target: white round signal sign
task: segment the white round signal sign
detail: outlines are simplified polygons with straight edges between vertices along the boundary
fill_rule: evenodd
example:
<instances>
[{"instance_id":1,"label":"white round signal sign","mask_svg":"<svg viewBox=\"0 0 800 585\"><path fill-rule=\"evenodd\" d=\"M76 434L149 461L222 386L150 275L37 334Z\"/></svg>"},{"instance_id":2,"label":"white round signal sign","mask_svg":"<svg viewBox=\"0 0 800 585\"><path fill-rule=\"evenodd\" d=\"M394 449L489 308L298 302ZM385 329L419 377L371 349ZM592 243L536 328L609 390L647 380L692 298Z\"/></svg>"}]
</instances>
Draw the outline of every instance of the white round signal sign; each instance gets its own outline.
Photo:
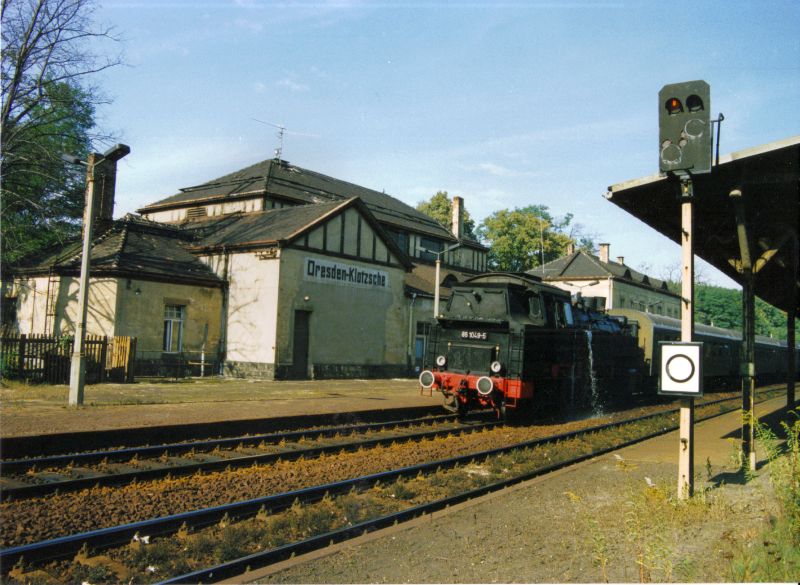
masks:
<instances>
[{"instance_id":1,"label":"white round signal sign","mask_svg":"<svg viewBox=\"0 0 800 585\"><path fill-rule=\"evenodd\" d=\"M661 342L659 346L661 351L661 364L659 380L659 394L694 397L703 395L702 356L702 343L696 342Z\"/></svg>"}]
</instances>

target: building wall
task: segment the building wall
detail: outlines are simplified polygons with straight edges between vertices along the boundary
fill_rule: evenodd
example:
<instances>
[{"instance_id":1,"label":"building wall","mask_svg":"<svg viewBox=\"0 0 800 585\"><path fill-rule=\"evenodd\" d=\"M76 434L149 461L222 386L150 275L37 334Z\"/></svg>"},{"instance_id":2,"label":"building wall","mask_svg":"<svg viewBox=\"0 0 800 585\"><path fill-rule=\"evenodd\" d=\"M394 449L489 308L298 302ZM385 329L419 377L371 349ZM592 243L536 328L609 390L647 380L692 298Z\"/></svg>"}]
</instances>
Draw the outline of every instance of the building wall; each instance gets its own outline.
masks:
<instances>
[{"instance_id":1,"label":"building wall","mask_svg":"<svg viewBox=\"0 0 800 585\"><path fill-rule=\"evenodd\" d=\"M614 281L613 286L613 299L611 308L618 308L633 309L656 314L679 318L681 309L680 300L673 296L661 293L657 291L631 285L624 282Z\"/></svg>"},{"instance_id":2,"label":"building wall","mask_svg":"<svg viewBox=\"0 0 800 585\"><path fill-rule=\"evenodd\" d=\"M362 261L335 258L311 251L286 249L282 255L277 346L278 376L290 370L293 362L295 311L309 311L309 363L307 376L315 378L394 376L406 372L408 355L408 309L403 280L405 271L402 267L378 265ZM318 268L339 271L343 278L321 276L314 271ZM351 270L365 274L364 282L352 282L348 276Z\"/></svg>"},{"instance_id":3,"label":"building wall","mask_svg":"<svg viewBox=\"0 0 800 585\"><path fill-rule=\"evenodd\" d=\"M407 300L404 296L404 268L357 210L351 207L296 240L292 247L230 253L227 265L223 255L202 258L220 277L229 281L225 328L227 332L225 373L235 376L271 378L302 377L312 378L398 375L407 369L409 328ZM296 311L306 312L309 318L308 366L300 372L294 361Z\"/></svg>"},{"instance_id":4,"label":"building wall","mask_svg":"<svg viewBox=\"0 0 800 585\"><path fill-rule=\"evenodd\" d=\"M137 337L137 356L146 362L173 361L178 357L190 361L198 361L204 350L206 360L210 362L217 359L221 327L220 323L222 299L222 289L195 285L156 282L134 279L119 279L117 283L115 335ZM182 343L179 352L164 352L165 309L166 305L183 306Z\"/></svg>"},{"instance_id":5,"label":"building wall","mask_svg":"<svg viewBox=\"0 0 800 585\"><path fill-rule=\"evenodd\" d=\"M276 328L278 321L278 309L279 283L282 276L280 254L270 258L254 252L231 254L227 269L229 284L225 323L226 331L226 358L225 373L236 376L273 378L275 374L276 350ZM225 270L218 260L216 271Z\"/></svg>"},{"instance_id":6,"label":"building wall","mask_svg":"<svg viewBox=\"0 0 800 585\"><path fill-rule=\"evenodd\" d=\"M16 278L11 288L10 296L17 297L17 322L19 333L27 334L70 335L74 333L78 312L79 279L75 277L56 277L47 291L50 278L45 277ZM104 335L113 336L115 329L117 282L114 278L92 278L89 285L86 333L92 335ZM51 315L48 319L48 305Z\"/></svg>"},{"instance_id":7,"label":"building wall","mask_svg":"<svg viewBox=\"0 0 800 585\"><path fill-rule=\"evenodd\" d=\"M632 309L679 318L680 314L680 302L678 298L653 289L649 289L629 284L622 281L607 279L592 279L587 282L598 280L597 284L589 285L579 279L569 279L571 284L561 281L546 281L550 284L574 294L580 292L583 297L603 297L607 300L605 306L607 310L619 308Z\"/></svg>"}]
</instances>

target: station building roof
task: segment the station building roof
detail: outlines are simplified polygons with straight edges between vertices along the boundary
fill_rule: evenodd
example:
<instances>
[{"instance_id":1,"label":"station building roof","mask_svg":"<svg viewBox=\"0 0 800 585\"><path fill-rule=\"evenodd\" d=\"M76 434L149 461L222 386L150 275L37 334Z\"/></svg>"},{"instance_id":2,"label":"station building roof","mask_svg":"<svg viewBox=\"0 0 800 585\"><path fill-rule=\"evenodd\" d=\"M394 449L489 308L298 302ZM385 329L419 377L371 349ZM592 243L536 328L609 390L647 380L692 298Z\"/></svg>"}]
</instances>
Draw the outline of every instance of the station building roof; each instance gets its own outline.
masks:
<instances>
[{"instance_id":1,"label":"station building roof","mask_svg":"<svg viewBox=\"0 0 800 585\"><path fill-rule=\"evenodd\" d=\"M791 314L797 312L800 287L797 246L800 209L800 135L723 156L710 173L693 176L695 230L694 234L695 254L709 263L738 283L743 284L742 262L737 226L737 204L742 206L754 275L755 294L770 304ZM654 175L613 185L608 188L607 199L680 245L681 221L680 185L677 178ZM730 197L733 190L741 191L741 198Z\"/></svg>"},{"instance_id":2,"label":"station building roof","mask_svg":"<svg viewBox=\"0 0 800 585\"><path fill-rule=\"evenodd\" d=\"M286 161L277 159L268 159L199 185L183 188L176 194L141 208L138 212L144 214L171 209L265 196L289 202L296 205L338 202L356 197L360 198L375 217L383 224L455 242L455 237L443 226L433 219L390 195L293 165ZM462 245L484 248L479 242L462 237Z\"/></svg>"},{"instance_id":3,"label":"station building roof","mask_svg":"<svg viewBox=\"0 0 800 585\"><path fill-rule=\"evenodd\" d=\"M555 281L584 280L604 279L608 277L640 287L655 290L663 294L674 295L669 289L666 282L648 276L635 270L624 264L617 262L604 262L598 257L583 250L579 250L530 270L526 273L539 277L546 282Z\"/></svg>"},{"instance_id":4,"label":"station building roof","mask_svg":"<svg viewBox=\"0 0 800 585\"><path fill-rule=\"evenodd\" d=\"M146 220L132 214L115 221L107 231L92 238L91 269L93 278L101 276L143 278L167 282L178 282L205 286L222 287L223 281L216 274L189 250L191 235L176 227ZM67 275L77 275L80 271L82 251L82 240L78 238L64 245L60 245L28 259L24 263L14 267L13 272L20 276L26 275L35 276L52 274Z\"/></svg>"}]
</instances>

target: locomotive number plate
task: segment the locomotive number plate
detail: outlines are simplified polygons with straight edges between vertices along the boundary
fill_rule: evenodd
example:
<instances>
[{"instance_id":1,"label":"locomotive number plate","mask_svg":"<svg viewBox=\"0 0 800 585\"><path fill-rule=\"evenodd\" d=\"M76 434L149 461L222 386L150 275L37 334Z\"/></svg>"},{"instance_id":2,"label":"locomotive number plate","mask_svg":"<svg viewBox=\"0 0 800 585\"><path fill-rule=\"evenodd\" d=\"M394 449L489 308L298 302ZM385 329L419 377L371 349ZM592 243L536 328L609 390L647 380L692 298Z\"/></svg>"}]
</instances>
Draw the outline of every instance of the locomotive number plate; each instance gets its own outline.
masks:
<instances>
[{"instance_id":1,"label":"locomotive number plate","mask_svg":"<svg viewBox=\"0 0 800 585\"><path fill-rule=\"evenodd\" d=\"M462 339L471 340L482 340L484 341L488 339L488 335L487 332L475 331L469 331L463 330L460 335Z\"/></svg>"}]
</instances>

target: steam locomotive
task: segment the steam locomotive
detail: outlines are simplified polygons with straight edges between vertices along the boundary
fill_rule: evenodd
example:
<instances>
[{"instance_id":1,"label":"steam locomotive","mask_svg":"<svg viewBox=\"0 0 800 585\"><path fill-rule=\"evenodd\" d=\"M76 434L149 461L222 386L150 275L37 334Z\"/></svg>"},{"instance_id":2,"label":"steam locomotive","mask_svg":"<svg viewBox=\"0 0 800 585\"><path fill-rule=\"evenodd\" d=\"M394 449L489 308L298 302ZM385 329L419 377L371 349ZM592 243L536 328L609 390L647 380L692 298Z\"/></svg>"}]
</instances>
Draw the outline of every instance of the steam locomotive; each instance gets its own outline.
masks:
<instances>
[{"instance_id":1,"label":"steam locomotive","mask_svg":"<svg viewBox=\"0 0 800 585\"><path fill-rule=\"evenodd\" d=\"M471 410L493 409L501 419L513 413L593 410L598 413L606 406L629 401L637 395L655 394L658 359L658 342L680 339L680 320L631 310L613 310L607 313L596 310L587 303L573 304L568 292L546 284L530 274L489 273L474 277L453 287L451 297L431 331L425 361L426 367L418 377L422 390L442 392L445 409L462 415ZM704 373L717 381L738 380L740 339L735 333L722 329L697 325L695 339L704 342ZM776 376L785 372L785 345L767 338L758 338L756 348L757 372Z\"/></svg>"}]
</instances>

